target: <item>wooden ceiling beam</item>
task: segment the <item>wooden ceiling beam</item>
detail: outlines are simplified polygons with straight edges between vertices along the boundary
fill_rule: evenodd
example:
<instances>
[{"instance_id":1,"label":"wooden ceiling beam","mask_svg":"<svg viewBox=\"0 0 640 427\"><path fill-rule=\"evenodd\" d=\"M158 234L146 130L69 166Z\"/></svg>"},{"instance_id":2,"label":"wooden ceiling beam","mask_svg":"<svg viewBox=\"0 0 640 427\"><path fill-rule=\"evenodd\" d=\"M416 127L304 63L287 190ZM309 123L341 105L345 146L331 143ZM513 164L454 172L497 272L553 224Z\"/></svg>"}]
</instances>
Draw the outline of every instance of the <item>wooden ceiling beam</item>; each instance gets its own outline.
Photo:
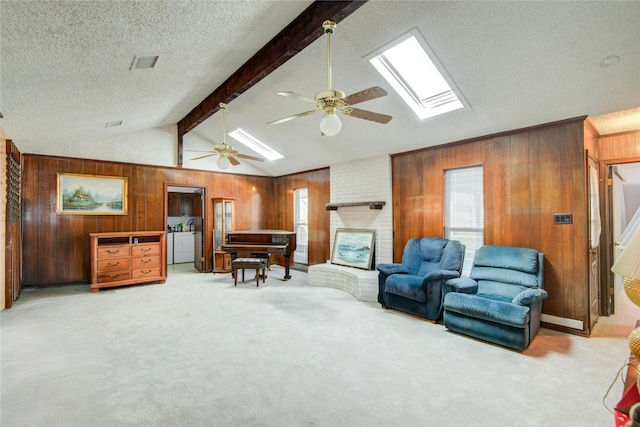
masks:
<instances>
[{"instance_id":1,"label":"wooden ceiling beam","mask_svg":"<svg viewBox=\"0 0 640 427\"><path fill-rule=\"evenodd\" d=\"M218 111L220 102L228 103L249 89L324 34L321 23L328 19L338 23L364 4L366 0L359 1L315 1L288 25L236 71L197 106L178 122L178 167L183 165L183 136Z\"/></svg>"}]
</instances>

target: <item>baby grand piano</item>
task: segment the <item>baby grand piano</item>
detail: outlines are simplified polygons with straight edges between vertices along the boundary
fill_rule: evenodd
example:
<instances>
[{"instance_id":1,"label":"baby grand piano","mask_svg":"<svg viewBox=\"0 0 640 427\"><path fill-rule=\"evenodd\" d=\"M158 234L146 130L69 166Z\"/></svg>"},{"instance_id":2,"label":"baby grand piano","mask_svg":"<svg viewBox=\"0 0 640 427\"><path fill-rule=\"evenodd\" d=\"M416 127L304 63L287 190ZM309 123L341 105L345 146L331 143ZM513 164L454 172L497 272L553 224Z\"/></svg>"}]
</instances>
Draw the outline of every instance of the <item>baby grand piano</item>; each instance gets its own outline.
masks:
<instances>
[{"instance_id":1,"label":"baby grand piano","mask_svg":"<svg viewBox=\"0 0 640 427\"><path fill-rule=\"evenodd\" d=\"M284 260L285 273L284 280L290 279L290 264L291 254L296 250L296 233L291 231L281 230L249 230L245 231L240 231L228 232L226 242L221 247L222 250L230 254L234 260L239 252L247 252L253 254L280 254L284 255Z\"/></svg>"}]
</instances>

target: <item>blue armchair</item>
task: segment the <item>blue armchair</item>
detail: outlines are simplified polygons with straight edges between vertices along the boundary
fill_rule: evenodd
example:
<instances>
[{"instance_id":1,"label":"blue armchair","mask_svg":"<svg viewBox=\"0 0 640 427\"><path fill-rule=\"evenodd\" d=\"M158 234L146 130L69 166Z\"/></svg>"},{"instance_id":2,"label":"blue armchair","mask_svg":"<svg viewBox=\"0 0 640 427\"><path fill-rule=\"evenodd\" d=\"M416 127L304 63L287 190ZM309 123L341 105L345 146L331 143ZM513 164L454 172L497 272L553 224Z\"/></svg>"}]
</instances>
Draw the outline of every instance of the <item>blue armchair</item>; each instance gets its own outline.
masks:
<instances>
[{"instance_id":1,"label":"blue armchair","mask_svg":"<svg viewBox=\"0 0 640 427\"><path fill-rule=\"evenodd\" d=\"M470 276L448 280L443 289L444 326L450 330L521 351L526 349L538 332L543 299L549 295L543 288L544 267L543 267L544 255L532 249L500 246L483 246L476 251Z\"/></svg>"},{"instance_id":2,"label":"blue armchair","mask_svg":"<svg viewBox=\"0 0 640 427\"><path fill-rule=\"evenodd\" d=\"M442 316L442 288L448 279L459 277L462 269L465 247L458 241L432 237L413 238L408 241L404 249L401 264L395 263L382 263L377 265L379 286L378 301L384 308L392 308L435 321L439 320Z\"/></svg>"}]
</instances>

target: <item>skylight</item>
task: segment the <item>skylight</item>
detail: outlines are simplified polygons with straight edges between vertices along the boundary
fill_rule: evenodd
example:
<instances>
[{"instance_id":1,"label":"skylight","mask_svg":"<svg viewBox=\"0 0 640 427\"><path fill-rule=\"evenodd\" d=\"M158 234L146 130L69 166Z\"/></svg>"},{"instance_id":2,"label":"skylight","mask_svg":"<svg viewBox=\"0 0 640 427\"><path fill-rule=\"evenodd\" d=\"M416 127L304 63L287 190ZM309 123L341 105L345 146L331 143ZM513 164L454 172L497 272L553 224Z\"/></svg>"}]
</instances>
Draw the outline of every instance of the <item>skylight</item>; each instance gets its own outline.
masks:
<instances>
[{"instance_id":1,"label":"skylight","mask_svg":"<svg viewBox=\"0 0 640 427\"><path fill-rule=\"evenodd\" d=\"M367 57L370 62L398 93L421 120L463 108L468 107L468 105L457 88L423 38L418 31L415 29Z\"/></svg>"},{"instance_id":2,"label":"skylight","mask_svg":"<svg viewBox=\"0 0 640 427\"><path fill-rule=\"evenodd\" d=\"M270 160L274 160L279 159L285 157L279 153L245 131L240 128L236 128L235 130L231 131L228 135L264 157Z\"/></svg>"}]
</instances>

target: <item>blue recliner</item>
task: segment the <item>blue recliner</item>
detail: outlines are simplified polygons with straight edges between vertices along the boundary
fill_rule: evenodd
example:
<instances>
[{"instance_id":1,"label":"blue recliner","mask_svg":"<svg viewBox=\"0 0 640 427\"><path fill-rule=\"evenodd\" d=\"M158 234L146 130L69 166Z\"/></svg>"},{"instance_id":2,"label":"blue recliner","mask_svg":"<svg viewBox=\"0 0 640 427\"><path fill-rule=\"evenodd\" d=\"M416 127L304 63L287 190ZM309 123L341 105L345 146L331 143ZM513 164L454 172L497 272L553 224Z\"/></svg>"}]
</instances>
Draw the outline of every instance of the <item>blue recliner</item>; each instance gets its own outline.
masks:
<instances>
[{"instance_id":1,"label":"blue recliner","mask_svg":"<svg viewBox=\"0 0 640 427\"><path fill-rule=\"evenodd\" d=\"M377 265L379 286L378 301L383 307L396 309L435 321L442 317L442 288L448 279L460 277L464 258L464 246L458 241L432 237L410 239L405 246L401 264L395 263L383 263Z\"/></svg>"},{"instance_id":2,"label":"blue recliner","mask_svg":"<svg viewBox=\"0 0 640 427\"><path fill-rule=\"evenodd\" d=\"M500 246L483 246L476 251L470 276L449 280L443 288L444 299L444 324L449 330L522 351L527 348L537 333L540 325L542 302L548 295L543 288L544 267L543 267L544 255L532 249Z\"/></svg>"}]
</instances>

